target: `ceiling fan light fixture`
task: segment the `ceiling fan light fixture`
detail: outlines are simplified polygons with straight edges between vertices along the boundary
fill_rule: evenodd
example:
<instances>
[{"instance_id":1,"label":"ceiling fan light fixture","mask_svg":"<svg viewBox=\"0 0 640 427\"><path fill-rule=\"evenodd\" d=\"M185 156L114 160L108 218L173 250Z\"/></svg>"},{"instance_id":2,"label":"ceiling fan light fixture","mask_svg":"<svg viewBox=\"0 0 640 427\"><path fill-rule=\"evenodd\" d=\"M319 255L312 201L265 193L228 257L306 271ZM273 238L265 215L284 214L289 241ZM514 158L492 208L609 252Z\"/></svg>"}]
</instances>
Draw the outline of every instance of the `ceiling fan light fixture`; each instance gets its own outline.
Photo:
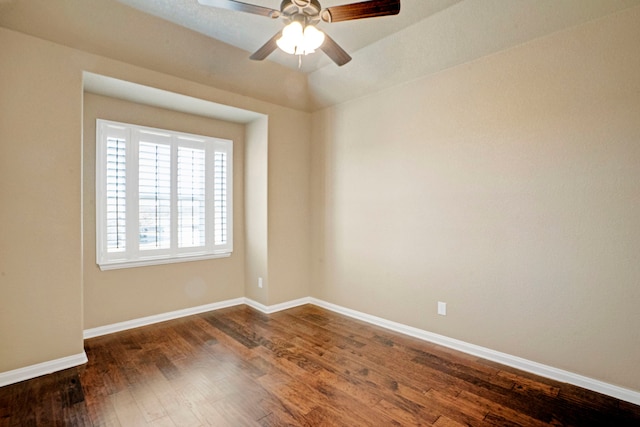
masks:
<instances>
[{"instance_id":1,"label":"ceiling fan light fixture","mask_svg":"<svg viewBox=\"0 0 640 427\"><path fill-rule=\"evenodd\" d=\"M279 48L285 52L289 54L296 54L298 47L302 44L304 37L303 29L301 23L297 21L293 21L285 27L282 31L282 35L276 42Z\"/></svg>"},{"instance_id":2,"label":"ceiling fan light fixture","mask_svg":"<svg viewBox=\"0 0 640 427\"><path fill-rule=\"evenodd\" d=\"M325 35L322 31L318 30L315 26L311 25L307 25L304 30L304 38L305 48L308 53L312 52L319 48L324 43Z\"/></svg>"},{"instance_id":3,"label":"ceiling fan light fixture","mask_svg":"<svg viewBox=\"0 0 640 427\"><path fill-rule=\"evenodd\" d=\"M303 28L302 24L296 20L287 25L282 31L282 35L276 42L279 48L288 54L305 55L312 53L321 46L324 41L325 36L323 32L319 30L313 25L308 25Z\"/></svg>"}]
</instances>

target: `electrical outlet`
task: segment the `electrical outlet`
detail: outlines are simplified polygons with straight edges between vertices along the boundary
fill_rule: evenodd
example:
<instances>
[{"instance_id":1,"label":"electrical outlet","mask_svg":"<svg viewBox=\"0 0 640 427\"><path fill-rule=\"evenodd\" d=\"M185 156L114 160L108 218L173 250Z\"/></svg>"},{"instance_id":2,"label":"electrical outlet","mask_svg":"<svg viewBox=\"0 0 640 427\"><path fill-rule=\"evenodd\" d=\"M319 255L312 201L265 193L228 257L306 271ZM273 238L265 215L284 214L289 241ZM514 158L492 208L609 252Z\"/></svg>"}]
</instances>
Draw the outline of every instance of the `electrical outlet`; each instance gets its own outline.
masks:
<instances>
[{"instance_id":1,"label":"electrical outlet","mask_svg":"<svg viewBox=\"0 0 640 427\"><path fill-rule=\"evenodd\" d=\"M263 288L263 281L262 277L259 277L258 280L258 286L259 288Z\"/></svg>"},{"instance_id":2,"label":"electrical outlet","mask_svg":"<svg viewBox=\"0 0 640 427\"><path fill-rule=\"evenodd\" d=\"M446 316L446 302L440 302L439 300L437 307L437 311L438 315Z\"/></svg>"}]
</instances>

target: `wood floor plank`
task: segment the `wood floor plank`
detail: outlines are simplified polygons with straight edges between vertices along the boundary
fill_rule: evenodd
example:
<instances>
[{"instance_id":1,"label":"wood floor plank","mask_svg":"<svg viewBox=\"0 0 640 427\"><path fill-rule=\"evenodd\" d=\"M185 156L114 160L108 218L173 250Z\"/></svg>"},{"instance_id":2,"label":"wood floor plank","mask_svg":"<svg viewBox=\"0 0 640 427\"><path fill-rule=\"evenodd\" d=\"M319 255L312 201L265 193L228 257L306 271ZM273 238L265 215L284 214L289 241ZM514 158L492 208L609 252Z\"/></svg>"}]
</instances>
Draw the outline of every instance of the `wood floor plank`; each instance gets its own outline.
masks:
<instances>
[{"instance_id":1,"label":"wood floor plank","mask_svg":"<svg viewBox=\"0 0 640 427\"><path fill-rule=\"evenodd\" d=\"M133 387L130 389L133 397L148 424L151 423L159 419L167 417L168 414L164 407L153 391L153 389L148 382L137 387Z\"/></svg>"},{"instance_id":2,"label":"wood floor plank","mask_svg":"<svg viewBox=\"0 0 640 427\"><path fill-rule=\"evenodd\" d=\"M104 427L122 427L109 397L105 397L102 401L86 405L87 415L91 423L90 425Z\"/></svg>"},{"instance_id":3,"label":"wood floor plank","mask_svg":"<svg viewBox=\"0 0 640 427\"><path fill-rule=\"evenodd\" d=\"M182 399L178 392L174 388L170 382L158 379L150 384L150 388L158 400L160 405L164 409L175 425L183 427L197 427L203 425L195 415L191 409L190 405L186 403L186 400Z\"/></svg>"},{"instance_id":4,"label":"wood floor plank","mask_svg":"<svg viewBox=\"0 0 640 427\"><path fill-rule=\"evenodd\" d=\"M471 404L470 402L452 396L446 392L442 392L432 389L427 392L425 396L429 402L429 407L451 419L460 421L467 425L477 425L484 419L489 412L486 407Z\"/></svg>"},{"instance_id":5,"label":"wood floor plank","mask_svg":"<svg viewBox=\"0 0 640 427\"><path fill-rule=\"evenodd\" d=\"M120 425L124 427L133 426L142 426L147 424L144 415L136 403L134 397L129 389L126 389L114 394L109 397L112 403Z\"/></svg>"},{"instance_id":6,"label":"wood floor plank","mask_svg":"<svg viewBox=\"0 0 640 427\"><path fill-rule=\"evenodd\" d=\"M460 401L468 402L468 404L477 407L485 408L487 412L483 420L486 421L491 419L496 420L500 419L505 421L497 423L500 424L505 423L508 419L516 425L536 427L540 427L548 425L548 423L532 418L525 414L517 411L515 411L510 408L466 391L463 391L457 396Z\"/></svg>"},{"instance_id":7,"label":"wood floor plank","mask_svg":"<svg viewBox=\"0 0 640 427\"><path fill-rule=\"evenodd\" d=\"M421 404L411 400L398 396L392 402L383 399L376 404L375 407L386 414L400 425L432 425L437 420L440 415L437 411L431 408L429 404Z\"/></svg>"},{"instance_id":8,"label":"wood floor plank","mask_svg":"<svg viewBox=\"0 0 640 427\"><path fill-rule=\"evenodd\" d=\"M573 386L544 378L377 327L310 305L306 305L267 315L246 306L236 306L87 340L84 347L89 360L87 365L0 388L0 426L209 426L436 426L440 427L479 426L640 426L640 407Z\"/></svg>"},{"instance_id":9,"label":"wood floor plank","mask_svg":"<svg viewBox=\"0 0 640 427\"><path fill-rule=\"evenodd\" d=\"M445 416L440 416L437 421L432 425L435 427L464 427L465 425L461 423L459 423L450 419Z\"/></svg>"}]
</instances>

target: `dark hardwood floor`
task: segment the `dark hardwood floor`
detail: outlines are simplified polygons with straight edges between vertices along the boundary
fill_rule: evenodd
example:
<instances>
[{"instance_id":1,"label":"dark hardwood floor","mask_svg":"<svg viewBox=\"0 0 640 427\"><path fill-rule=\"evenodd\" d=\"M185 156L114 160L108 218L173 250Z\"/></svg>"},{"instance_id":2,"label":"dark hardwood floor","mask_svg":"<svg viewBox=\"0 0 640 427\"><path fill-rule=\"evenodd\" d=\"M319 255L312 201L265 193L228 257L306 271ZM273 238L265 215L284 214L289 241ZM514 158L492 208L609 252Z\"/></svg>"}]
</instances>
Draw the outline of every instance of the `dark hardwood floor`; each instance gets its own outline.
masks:
<instances>
[{"instance_id":1,"label":"dark hardwood floor","mask_svg":"<svg viewBox=\"0 0 640 427\"><path fill-rule=\"evenodd\" d=\"M270 315L264 315L246 306L239 306L87 340L85 344L89 361L87 365L0 388L0 426L319 426L391 426L431 425L440 427L469 425L526 426L640 426L640 407L576 387L546 379L356 321L311 305L307 305Z\"/></svg>"}]
</instances>

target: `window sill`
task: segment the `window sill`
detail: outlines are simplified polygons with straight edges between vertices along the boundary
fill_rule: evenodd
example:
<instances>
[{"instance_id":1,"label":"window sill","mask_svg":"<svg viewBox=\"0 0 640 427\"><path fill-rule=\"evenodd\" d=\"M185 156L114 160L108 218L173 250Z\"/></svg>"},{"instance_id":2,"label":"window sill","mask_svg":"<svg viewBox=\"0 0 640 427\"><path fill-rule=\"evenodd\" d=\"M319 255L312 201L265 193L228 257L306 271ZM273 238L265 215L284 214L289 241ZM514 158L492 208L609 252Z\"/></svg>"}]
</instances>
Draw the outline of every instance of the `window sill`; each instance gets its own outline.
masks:
<instances>
[{"instance_id":1,"label":"window sill","mask_svg":"<svg viewBox=\"0 0 640 427\"><path fill-rule=\"evenodd\" d=\"M231 252L227 252L227 253L179 256L167 258L149 258L130 261L114 261L98 264L101 271L121 269L139 267L187 262L197 261L221 258L226 258L231 256Z\"/></svg>"}]
</instances>

